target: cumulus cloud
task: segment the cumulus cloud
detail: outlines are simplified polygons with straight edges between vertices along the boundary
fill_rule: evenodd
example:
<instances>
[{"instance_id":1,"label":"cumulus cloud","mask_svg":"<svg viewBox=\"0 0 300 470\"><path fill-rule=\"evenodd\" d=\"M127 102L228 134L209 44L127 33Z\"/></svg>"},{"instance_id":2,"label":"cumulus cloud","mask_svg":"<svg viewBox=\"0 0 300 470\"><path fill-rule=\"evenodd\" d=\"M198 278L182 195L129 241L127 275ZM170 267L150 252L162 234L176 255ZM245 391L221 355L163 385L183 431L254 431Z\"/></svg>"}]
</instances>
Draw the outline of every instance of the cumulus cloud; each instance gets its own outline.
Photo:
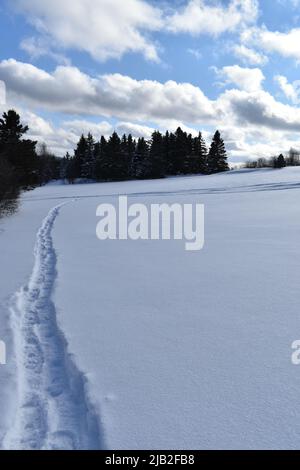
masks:
<instances>
[{"instance_id":1,"label":"cumulus cloud","mask_svg":"<svg viewBox=\"0 0 300 470\"><path fill-rule=\"evenodd\" d=\"M230 155L238 161L244 153L245 158L256 157L256 152L264 151L264 155L272 153L277 144L283 141L287 150L289 143L295 143L295 136L300 130L300 107L280 103L269 93L262 89L263 75L259 69L249 69L236 66L225 67L218 72L227 83L232 84L232 88L221 92L217 99L211 101L199 87L186 83L171 81L164 83L148 80L137 80L118 74L94 77L84 74L74 67L59 66L51 74L29 64L9 60L0 62L0 78L7 83L8 106L25 105L30 109L63 112L71 116L57 127L39 116L37 112L20 110L22 116L30 126L31 136L37 140L46 142L52 150L60 155L74 148L81 133L92 132L98 139L102 134L108 136L115 129L119 134L131 133L136 137L142 136L149 138L154 128L174 130L179 125L189 132L194 134L201 128L209 138L211 132L217 127L224 132ZM87 116L93 116L93 120L89 121Z\"/></svg>"},{"instance_id":2,"label":"cumulus cloud","mask_svg":"<svg viewBox=\"0 0 300 470\"><path fill-rule=\"evenodd\" d=\"M286 77L281 75L278 75L274 77L275 81L278 83L281 89L285 95L292 103L297 104L299 103L300 84L299 80L292 82L294 83L289 83Z\"/></svg>"},{"instance_id":3,"label":"cumulus cloud","mask_svg":"<svg viewBox=\"0 0 300 470\"><path fill-rule=\"evenodd\" d=\"M128 122L128 118L136 123L154 122L162 126L167 123L176 122L198 125L215 125L231 122L240 125L254 125L291 131L300 129L300 109L276 101L272 95L261 88L264 77L259 68L250 69L234 66L225 67L218 72L227 83L231 83L240 89L225 90L216 100L210 100L199 87L186 83L171 81L165 83L149 80L136 80L120 74L105 75L94 78L84 74L75 67L59 66L51 74L29 64L20 63L12 59L0 62L0 80L6 82L8 100L14 103L24 103L31 106L73 115L104 116Z\"/></svg>"},{"instance_id":4,"label":"cumulus cloud","mask_svg":"<svg viewBox=\"0 0 300 470\"><path fill-rule=\"evenodd\" d=\"M276 101L270 93L262 90L250 93L245 91L232 89L225 92L218 100L218 105L225 111L227 118L230 123L245 127L258 127L262 126L274 130L278 130L290 132L300 132L300 108L293 107Z\"/></svg>"},{"instance_id":5,"label":"cumulus cloud","mask_svg":"<svg viewBox=\"0 0 300 470\"><path fill-rule=\"evenodd\" d=\"M245 64L256 65L261 65L259 66L265 65L268 61L268 57L260 52L257 52L256 50L249 48L242 44L238 45L235 45L232 49L232 51L236 57L243 61Z\"/></svg>"},{"instance_id":6,"label":"cumulus cloud","mask_svg":"<svg viewBox=\"0 0 300 470\"><path fill-rule=\"evenodd\" d=\"M48 43L52 48L75 49L88 52L94 59L102 61L112 57L119 58L126 52L140 52L148 59L158 61L158 53L156 44L148 38L147 33L163 28L162 16L161 10L142 0L63 0L13 0L18 10L26 15L29 20L37 30L44 44ZM41 39L31 39L22 45L26 47L38 44ZM46 53L44 45L42 52Z\"/></svg>"},{"instance_id":7,"label":"cumulus cloud","mask_svg":"<svg viewBox=\"0 0 300 470\"><path fill-rule=\"evenodd\" d=\"M264 76L260 69L256 68L244 68L237 65L231 66L226 66L221 69L215 69L218 76L225 81L224 84L233 84L239 88L248 92L254 92L261 89L263 80L265 80Z\"/></svg>"},{"instance_id":8,"label":"cumulus cloud","mask_svg":"<svg viewBox=\"0 0 300 470\"><path fill-rule=\"evenodd\" d=\"M189 122L211 121L214 117L215 113L212 102L205 96L201 89L188 83L178 83L174 81L169 81L165 83L149 80L136 80L120 74L103 75L95 78L88 76L75 67L63 66L58 66L53 73L48 73L30 64L22 63L11 59L0 62L0 79L6 82L8 95L15 101L20 100L29 105L72 114L115 116L122 119L129 119L148 121L161 121L171 119L176 119Z\"/></svg>"},{"instance_id":9,"label":"cumulus cloud","mask_svg":"<svg viewBox=\"0 0 300 470\"><path fill-rule=\"evenodd\" d=\"M189 33L193 35L207 34L217 36L227 31L233 31L246 24L251 24L256 20L258 13L258 4L257 0L230 0L226 7L222 2L215 2L213 3L202 0L190 0L181 10L177 11L166 20L168 30L174 33Z\"/></svg>"},{"instance_id":10,"label":"cumulus cloud","mask_svg":"<svg viewBox=\"0 0 300 470\"><path fill-rule=\"evenodd\" d=\"M152 37L152 33L156 31L167 31L175 34L184 33L195 35L205 34L215 36L228 32L232 32L254 23L258 15L258 0L230 0L226 5L220 0L213 1L203 0L187 0L182 8L176 9L169 3L163 2L154 4L146 0L63 0L12 0L17 10L25 15L37 32L37 36L23 39L21 47L34 57L48 54L62 63L65 56L60 51L71 49L88 52L95 60L104 61L110 58L119 58L127 52L142 53L147 60L159 61L159 46Z\"/></svg>"},{"instance_id":11,"label":"cumulus cloud","mask_svg":"<svg viewBox=\"0 0 300 470\"><path fill-rule=\"evenodd\" d=\"M296 59L297 62L300 61L300 50L299 46L300 38L300 28L294 28L286 32L272 31L268 30L265 26L261 28L255 27L243 32L241 36L243 43L252 44L269 53L277 53L283 57Z\"/></svg>"}]
</instances>

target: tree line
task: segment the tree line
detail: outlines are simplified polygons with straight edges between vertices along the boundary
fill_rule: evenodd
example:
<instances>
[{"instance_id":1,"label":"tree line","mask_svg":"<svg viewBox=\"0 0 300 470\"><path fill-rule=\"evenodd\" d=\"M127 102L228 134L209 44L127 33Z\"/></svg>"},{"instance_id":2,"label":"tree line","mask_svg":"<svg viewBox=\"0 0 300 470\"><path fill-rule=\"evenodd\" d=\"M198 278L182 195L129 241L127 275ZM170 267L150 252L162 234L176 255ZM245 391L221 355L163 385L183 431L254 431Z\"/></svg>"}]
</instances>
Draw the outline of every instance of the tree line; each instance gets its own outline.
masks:
<instances>
[{"instance_id":1,"label":"tree line","mask_svg":"<svg viewBox=\"0 0 300 470\"><path fill-rule=\"evenodd\" d=\"M264 158L262 157L256 160L249 161L245 163L245 167L250 169L261 168L269 168L280 169L289 166L300 166L300 153L292 148L285 157L282 153L281 155L268 158Z\"/></svg>"},{"instance_id":2,"label":"tree line","mask_svg":"<svg viewBox=\"0 0 300 470\"><path fill-rule=\"evenodd\" d=\"M66 179L71 183L80 178L89 180L106 181L120 181L132 179L143 179L162 178L169 175L210 174L229 170L225 145L218 130L215 134L208 150L201 132L196 138L179 128L173 133L167 131L164 135L158 131L153 132L151 139L147 140L142 137L136 140L129 134L121 137L115 132L107 139L103 136L97 142L90 133L86 136L82 135L72 157L69 153L63 158L58 158L49 152L44 144L40 145L35 141L24 138L29 130L28 126L22 124L19 114L13 110L6 111L0 120L0 200L16 197L20 189L29 189L46 183L54 179Z\"/></svg>"},{"instance_id":3,"label":"tree line","mask_svg":"<svg viewBox=\"0 0 300 470\"><path fill-rule=\"evenodd\" d=\"M79 178L101 181L120 181L132 179L151 179L174 175L201 174L209 174L228 171L227 155L224 143L219 131L215 133L209 151L201 132L196 138L185 132L179 127L174 134L167 131L164 135L158 131L153 132L151 139L147 140L142 137L136 140L129 134L121 137L115 132L107 139L102 135L100 141L96 141L90 132L87 136L82 135L72 157L68 153L62 161L62 176L72 183Z\"/></svg>"}]
</instances>

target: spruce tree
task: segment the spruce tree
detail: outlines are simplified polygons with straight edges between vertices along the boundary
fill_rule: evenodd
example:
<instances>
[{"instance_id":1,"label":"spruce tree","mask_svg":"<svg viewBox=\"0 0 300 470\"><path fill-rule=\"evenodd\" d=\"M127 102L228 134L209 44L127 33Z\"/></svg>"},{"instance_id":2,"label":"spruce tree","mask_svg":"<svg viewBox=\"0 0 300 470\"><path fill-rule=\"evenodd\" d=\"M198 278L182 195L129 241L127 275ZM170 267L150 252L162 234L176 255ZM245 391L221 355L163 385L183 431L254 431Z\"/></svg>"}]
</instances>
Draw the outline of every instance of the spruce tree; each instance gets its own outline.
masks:
<instances>
[{"instance_id":1,"label":"spruce tree","mask_svg":"<svg viewBox=\"0 0 300 470\"><path fill-rule=\"evenodd\" d=\"M87 179L91 179L94 177L95 171L95 142L93 137L91 133L89 133L87 137L83 146L82 158L81 163L81 177Z\"/></svg>"},{"instance_id":2,"label":"spruce tree","mask_svg":"<svg viewBox=\"0 0 300 470\"><path fill-rule=\"evenodd\" d=\"M188 134L186 138L186 147L182 172L185 174L191 174L195 173L194 157L193 148L193 138L191 134Z\"/></svg>"},{"instance_id":3,"label":"spruce tree","mask_svg":"<svg viewBox=\"0 0 300 470\"><path fill-rule=\"evenodd\" d=\"M20 120L20 116L13 110L9 110L7 113L5 112L0 120L0 152L1 150L1 146L11 143L19 142L22 136L27 133L29 129L28 126L23 126Z\"/></svg>"},{"instance_id":4,"label":"spruce tree","mask_svg":"<svg viewBox=\"0 0 300 470\"><path fill-rule=\"evenodd\" d=\"M280 169L285 167L286 165L286 161L283 155L281 154L277 157L279 158L275 158L274 164L274 168L276 168Z\"/></svg>"},{"instance_id":5,"label":"spruce tree","mask_svg":"<svg viewBox=\"0 0 300 470\"><path fill-rule=\"evenodd\" d=\"M193 162L192 173L196 174L200 173L204 174L207 173L207 160L208 154L206 144L201 132L200 131L198 135L195 139L194 137L193 146Z\"/></svg>"},{"instance_id":6,"label":"spruce tree","mask_svg":"<svg viewBox=\"0 0 300 470\"><path fill-rule=\"evenodd\" d=\"M171 175L175 175L176 173L176 161L175 163L176 155L176 143L177 141L176 136L173 132L169 134L168 145L168 150L166 168L166 174Z\"/></svg>"},{"instance_id":7,"label":"spruce tree","mask_svg":"<svg viewBox=\"0 0 300 470\"><path fill-rule=\"evenodd\" d=\"M13 110L9 110L6 114L5 112L0 120L0 158L5 159L8 165L12 167L14 173L16 185L23 187L31 186L37 184L39 180L38 171L38 160L36 152L36 146L37 142L28 139L26 140L22 140L22 136L28 132L29 128L21 123L20 116Z\"/></svg>"},{"instance_id":8,"label":"spruce tree","mask_svg":"<svg viewBox=\"0 0 300 470\"><path fill-rule=\"evenodd\" d=\"M131 177L135 179L145 179L149 177L150 173L149 150L148 144L143 137L139 138L136 146L134 155L132 160L131 171Z\"/></svg>"},{"instance_id":9,"label":"spruce tree","mask_svg":"<svg viewBox=\"0 0 300 470\"><path fill-rule=\"evenodd\" d=\"M108 158L107 148L108 144L107 141L104 136L102 136L99 143L97 145L96 143L95 151L96 157L95 172L95 176L98 181L107 181L111 179L111 163Z\"/></svg>"},{"instance_id":10,"label":"spruce tree","mask_svg":"<svg viewBox=\"0 0 300 470\"><path fill-rule=\"evenodd\" d=\"M153 131L152 137L150 145L149 158L149 167L150 169L149 178L160 178L164 176L164 162L162 157L163 153L163 139L162 134L158 131Z\"/></svg>"},{"instance_id":11,"label":"spruce tree","mask_svg":"<svg viewBox=\"0 0 300 470\"><path fill-rule=\"evenodd\" d=\"M227 155L224 142L221 136L219 131L216 131L212 141L208 157L208 173L215 173L222 172L230 170L229 169L227 161Z\"/></svg>"},{"instance_id":12,"label":"spruce tree","mask_svg":"<svg viewBox=\"0 0 300 470\"><path fill-rule=\"evenodd\" d=\"M136 142L133 138L131 134L129 134L127 140L127 152L128 156L127 169L127 175L130 179L132 175L132 165L135 153L136 146Z\"/></svg>"},{"instance_id":13,"label":"spruce tree","mask_svg":"<svg viewBox=\"0 0 300 470\"><path fill-rule=\"evenodd\" d=\"M85 173L85 167L87 151L87 140L84 135L81 135L80 139L77 145L77 147L75 151L75 161L73 162L72 169L72 174L75 175L75 178L79 178L84 177Z\"/></svg>"},{"instance_id":14,"label":"spruce tree","mask_svg":"<svg viewBox=\"0 0 300 470\"><path fill-rule=\"evenodd\" d=\"M185 172L185 166L186 158L189 152L189 145L187 133L182 131L180 127L176 130L175 134L176 140L173 157L174 171L175 174L181 174Z\"/></svg>"},{"instance_id":15,"label":"spruce tree","mask_svg":"<svg viewBox=\"0 0 300 470\"><path fill-rule=\"evenodd\" d=\"M110 180L118 181L124 179L123 167L122 160L121 146L121 142L120 138L115 131L110 138L107 145L107 168Z\"/></svg>"}]
</instances>

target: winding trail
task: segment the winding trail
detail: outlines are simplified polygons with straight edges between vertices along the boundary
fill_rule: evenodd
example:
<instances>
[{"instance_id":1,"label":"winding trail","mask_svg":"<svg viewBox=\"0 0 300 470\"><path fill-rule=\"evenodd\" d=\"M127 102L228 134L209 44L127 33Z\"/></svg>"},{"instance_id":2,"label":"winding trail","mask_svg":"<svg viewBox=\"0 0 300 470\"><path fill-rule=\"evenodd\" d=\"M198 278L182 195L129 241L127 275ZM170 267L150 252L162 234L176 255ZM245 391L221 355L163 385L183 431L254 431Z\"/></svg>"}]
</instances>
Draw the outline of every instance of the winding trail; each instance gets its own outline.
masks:
<instances>
[{"instance_id":1,"label":"winding trail","mask_svg":"<svg viewBox=\"0 0 300 470\"><path fill-rule=\"evenodd\" d=\"M67 342L58 326L55 306L52 300L52 295L57 274L56 267L56 255L53 245L52 230L63 203L51 209L38 232L34 253L34 266L28 285L15 294L11 306L11 317L17 367L17 376L18 398L16 417L4 440L4 448L25 450L48 449L100 449L104 447L98 419L87 394L85 377L76 367L67 350Z\"/></svg>"}]
</instances>

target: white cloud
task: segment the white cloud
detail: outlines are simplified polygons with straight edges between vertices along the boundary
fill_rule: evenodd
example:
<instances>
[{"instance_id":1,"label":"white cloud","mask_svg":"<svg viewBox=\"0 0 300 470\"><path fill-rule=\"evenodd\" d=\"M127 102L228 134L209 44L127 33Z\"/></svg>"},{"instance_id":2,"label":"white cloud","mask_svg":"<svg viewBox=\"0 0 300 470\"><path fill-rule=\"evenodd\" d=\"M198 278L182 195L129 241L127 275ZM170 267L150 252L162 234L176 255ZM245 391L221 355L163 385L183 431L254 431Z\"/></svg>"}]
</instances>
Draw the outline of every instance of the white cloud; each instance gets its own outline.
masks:
<instances>
[{"instance_id":1,"label":"white cloud","mask_svg":"<svg viewBox=\"0 0 300 470\"><path fill-rule=\"evenodd\" d=\"M128 122L126 122L122 121L124 122L119 122L115 127L116 132L120 134L120 135L127 134L125 135L131 134L134 138L138 138L143 137L147 139L149 139L154 131L155 129L151 127L144 125Z\"/></svg>"},{"instance_id":2,"label":"white cloud","mask_svg":"<svg viewBox=\"0 0 300 470\"><path fill-rule=\"evenodd\" d=\"M20 45L21 49L25 51L29 55L32 60L37 59L45 55L50 57L58 63L69 65L70 63L69 59L64 56L64 55L57 52L53 52L49 47L49 45L44 38L39 38L31 37L23 40Z\"/></svg>"},{"instance_id":3,"label":"white cloud","mask_svg":"<svg viewBox=\"0 0 300 470\"><path fill-rule=\"evenodd\" d=\"M174 119L189 122L211 121L215 115L213 104L204 94L201 89L188 83L178 83L174 81L169 81L165 83L149 80L143 80L139 81L120 74L105 75L93 78L83 73L75 67L58 66L52 74L46 72L30 64L22 63L11 59L0 62L0 77L7 85L8 96L15 102L22 102L37 108L41 107L70 114L114 116L123 119L129 119L147 121L160 121Z\"/></svg>"},{"instance_id":4,"label":"white cloud","mask_svg":"<svg viewBox=\"0 0 300 470\"><path fill-rule=\"evenodd\" d=\"M65 121L61 125L72 134L76 135L76 138L82 134L87 135L88 133L92 133L95 139L99 140L102 135L106 137L110 135L114 131L113 126L109 122L105 121L98 123L88 121L81 119Z\"/></svg>"},{"instance_id":5,"label":"white cloud","mask_svg":"<svg viewBox=\"0 0 300 470\"><path fill-rule=\"evenodd\" d=\"M17 104L22 116L30 126L30 135L37 140L46 142L52 150L60 155L74 148L81 133L92 132L97 139L103 134L107 136L115 129L121 134L131 132L135 137L144 136L149 138L154 128L174 130L179 125L192 134L203 128L207 138L215 128L219 128L224 134L231 157L239 161L243 156L247 159L258 154L266 156L287 149L292 143L296 147L297 137L300 133L300 108L279 102L269 93L260 88L264 76L259 69L248 69L235 66L222 69L223 78L234 84L234 88L222 92L216 100L211 100L196 86L186 83L179 84L173 81L164 83L148 80L139 81L119 74L101 76L96 78L91 77L72 67L59 67L51 74L31 65L11 60L0 62L0 79L4 79L7 84L8 107L13 107ZM29 109L44 109L70 114L71 118L56 126L40 117L37 112L21 110L21 106L25 103ZM96 122L90 122L85 116L104 116L118 119L114 125L100 117Z\"/></svg>"},{"instance_id":6,"label":"white cloud","mask_svg":"<svg viewBox=\"0 0 300 470\"><path fill-rule=\"evenodd\" d=\"M202 0L191 0L179 11L177 11L167 19L167 29L174 33L189 33L193 35L206 34L217 36L227 31L233 31L241 27L246 24L251 24L256 20L258 13L258 4L257 0L230 0L229 4L226 6L220 2L209 2Z\"/></svg>"},{"instance_id":7,"label":"white cloud","mask_svg":"<svg viewBox=\"0 0 300 470\"><path fill-rule=\"evenodd\" d=\"M277 130L291 133L300 131L300 108L287 105L277 101L270 93L262 90L250 93L246 91L233 89L231 90L226 90L224 94L219 97L218 102L219 108L223 110L227 123L247 128L248 127L258 129L262 127L275 131Z\"/></svg>"},{"instance_id":8,"label":"white cloud","mask_svg":"<svg viewBox=\"0 0 300 470\"><path fill-rule=\"evenodd\" d=\"M246 64L255 65L265 65L268 61L268 57L260 52L258 52L253 49L249 48L244 45L235 45L232 50L235 56L240 59Z\"/></svg>"},{"instance_id":9,"label":"white cloud","mask_svg":"<svg viewBox=\"0 0 300 470\"><path fill-rule=\"evenodd\" d=\"M299 104L300 102L300 80L293 81L292 83L289 83L286 77L282 75L278 75L274 77L275 81L279 84L280 87L287 99L288 99L294 104Z\"/></svg>"},{"instance_id":10,"label":"white cloud","mask_svg":"<svg viewBox=\"0 0 300 470\"><path fill-rule=\"evenodd\" d=\"M256 68L244 68L237 65L231 66L226 66L221 69L215 69L219 77L224 79L226 84L233 84L242 90L249 92L254 92L261 89L262 83L265 78L263 74L260 69Z\"/></svg>"},{"instance_id":11,"label":"white cloud","mask_svg":"<svg viewBox=\"0 0 300 470\"><path fill-rule=\"evenodd\" d=\"M37 36L23 39L21 47L33 57L38 57L42 55L49 55L60 63L65 63L65 56L60 52L72 49L88 52L95 60L104 61L110 58L120 58L124 54L129 52L142 53L147 60L159 61L159 44L151 38L151 33L158 31L166 31L174 33L186 33L194 35L204 34L216 36L226 32L231 32L242 29L246 26L254 23L258 15L258 0L229 0L226 6L221 0L188 0L182 8L172 10L170 4L162 2L154 5L148 0L42 0L13 0L13 4L19 12L24 14L37 31ZM189 49L193 54L199 58L200 51L196 49Z\"/></svg>"},{"instance_id":12,"label":"white cloud","mask_svg":"<svg viewBox=\"0 0 300 470\"><path fill-rule=\"evenodd\" d=\"M63 0L13 0L18 10L24 13L40 34L38 41L42 38L44 44L48 44L50 48L75 49L88 52L94 59L102 61L112 57L119 58L126 52L138 52L143 54L147 59L157 61L158 57L157 46L147 36L147 32L162 28L161 10L142 0Z\"/></svg>"},{"instance_id":13,"label":"white cloud","mask_svg":"<svg viewBox=\"0 0 300 470\"><path fill-rule=\"evenodd\" d=\"M300 50L299 46L300 40L300 28L294 28L287 32L270 31L265 27L259 28L255 27L243 32L241 36L243 42L245 43L252 44L269 53L277 53L283 57L296 59L296 61L300 61Z\"/></svg>"}]
</instances>

